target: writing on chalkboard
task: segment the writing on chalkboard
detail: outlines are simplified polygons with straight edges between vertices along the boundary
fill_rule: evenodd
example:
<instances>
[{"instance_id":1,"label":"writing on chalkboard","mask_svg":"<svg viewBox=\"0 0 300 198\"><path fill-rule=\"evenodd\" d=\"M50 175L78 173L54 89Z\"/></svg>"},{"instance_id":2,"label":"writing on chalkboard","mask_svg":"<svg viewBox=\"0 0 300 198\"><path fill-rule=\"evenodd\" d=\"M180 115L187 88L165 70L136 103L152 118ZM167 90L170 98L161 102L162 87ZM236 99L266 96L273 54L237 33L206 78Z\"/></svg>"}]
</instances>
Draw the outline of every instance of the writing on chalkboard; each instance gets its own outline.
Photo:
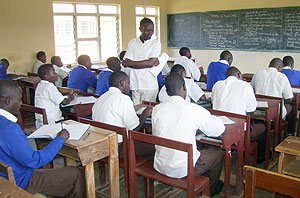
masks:
<instances>
[{"instance_id":1,"label":"writing on chalkboard","mask_svg":"<svg viewBox=\"0 0 300 198\"><path fill-rule=\"evenodd\" d=\"M187 46L191 48L218 49L262 50L283 51L300 51L300 7L288 7L286 8L268 8L258 9L240 10L220 11L196 13L174 14L168 15L168 47L178 47Z\"/></svg>"}]
</instances>

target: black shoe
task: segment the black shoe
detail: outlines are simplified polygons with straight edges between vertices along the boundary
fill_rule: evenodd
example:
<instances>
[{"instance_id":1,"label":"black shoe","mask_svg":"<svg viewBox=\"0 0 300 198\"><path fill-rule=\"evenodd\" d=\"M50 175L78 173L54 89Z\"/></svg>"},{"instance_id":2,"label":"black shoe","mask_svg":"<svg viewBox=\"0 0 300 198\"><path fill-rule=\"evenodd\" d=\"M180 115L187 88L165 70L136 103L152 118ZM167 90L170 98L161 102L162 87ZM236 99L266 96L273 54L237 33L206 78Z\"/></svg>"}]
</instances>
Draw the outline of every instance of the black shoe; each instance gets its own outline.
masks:
<instances>
[{"instance_id":1,"label":"black shoe","mask_svg":"<svg viewBox=\"0 0 300 198\"><path fill-rule=\"evenodd\" d=\"M217 181L215 185L210 189L210 197L212 197L218 194L222 191L224 184L220 179L219 181Z\"/></svg>"}]
</instances>

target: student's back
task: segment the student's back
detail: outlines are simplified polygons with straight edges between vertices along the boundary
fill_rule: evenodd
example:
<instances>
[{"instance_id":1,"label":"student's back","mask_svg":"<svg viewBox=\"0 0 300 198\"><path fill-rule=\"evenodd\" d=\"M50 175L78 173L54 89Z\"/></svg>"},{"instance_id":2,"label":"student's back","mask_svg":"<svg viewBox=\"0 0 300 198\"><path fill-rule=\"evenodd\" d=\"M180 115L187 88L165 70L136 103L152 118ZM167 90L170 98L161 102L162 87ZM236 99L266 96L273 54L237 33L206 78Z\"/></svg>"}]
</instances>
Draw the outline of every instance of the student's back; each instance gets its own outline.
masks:
<instances>
[{"instance_id":1,"label":"student's back","mask_svg":"<svg viewBox=\"0 0 300 198\"><path fill-rule=\"evenodd\" d=\"M286 75L289 81L291 86L300 86L300 71L294 70L287 66L288 67L284 67L282 73Z\"/></svg>"},{"instance_id":2,"label":"student's back","mask_svg":"<svg viewBox=\"0 0 300 198\"><path fill-rule=\"evenodd\" d=\"M104 71L100 72L100 73L98 77L97 86L95 94L100 95L101 95L108 91L110 87L109 84L109 78L112 73L112 71Z\"/></svg>"}]
</instances>

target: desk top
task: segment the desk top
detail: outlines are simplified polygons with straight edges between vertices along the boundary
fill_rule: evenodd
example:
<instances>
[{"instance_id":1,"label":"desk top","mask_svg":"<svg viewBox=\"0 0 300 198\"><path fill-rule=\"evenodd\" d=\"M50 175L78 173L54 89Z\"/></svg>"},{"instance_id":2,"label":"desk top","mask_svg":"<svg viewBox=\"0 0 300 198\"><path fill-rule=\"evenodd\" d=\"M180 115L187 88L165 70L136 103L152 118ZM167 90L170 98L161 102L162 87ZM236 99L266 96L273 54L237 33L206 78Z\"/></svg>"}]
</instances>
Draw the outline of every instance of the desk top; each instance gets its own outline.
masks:
<instances>
[{"instance_id":1,"label":"desk top","mask_svg":"<svg viewBox=\"0 0 300 198\"><path fill-rule=\"evenodd\" d=\"M35 197L33 195L18 187L14 184L10 182L2 177L0 177L0 197L6 198L10 197L14 198L13 197L31 198Z\"/></svg>"},{"instance_id":2,"label":"desk top","mask_svg":"<svg viewBox=\"0 0 300 198\"><path fill-rule=\"evenodd\" d=\"M20 79L21 81L31 83L39 83L41 81L40 77L36 77L30 76L32 77L28 77Z\"/></svg>"},{"instance_id":3,"label":"desk top","mask_svg":"<svg viewBox=\"0 0 300 198\"><path fill-rule=\"evenodd\" d=\"M289 136L275 148L275 151L286 153L288 154L300 156L300 137L290 136Z\"/></svg>"}]
</instances>

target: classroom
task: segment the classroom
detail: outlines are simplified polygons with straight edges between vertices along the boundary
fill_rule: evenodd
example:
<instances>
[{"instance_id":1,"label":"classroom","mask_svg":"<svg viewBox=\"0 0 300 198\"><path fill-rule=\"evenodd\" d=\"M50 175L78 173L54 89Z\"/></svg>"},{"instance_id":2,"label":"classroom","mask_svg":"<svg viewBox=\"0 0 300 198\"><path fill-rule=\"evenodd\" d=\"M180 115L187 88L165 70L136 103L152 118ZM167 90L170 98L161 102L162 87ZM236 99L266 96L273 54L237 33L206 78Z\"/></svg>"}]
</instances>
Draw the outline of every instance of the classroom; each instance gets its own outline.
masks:
<instances>
[{"instance_id":1,"label":"classroom","mask_svg":"<svg viewBox=\"0 0 300 198\"><path fill-rule=\"evenodd\" d=\"M59 55L65 66L71 64L73 69L78 65L85 65L80 63L77 58L82 54L86 54L90 56L91 65L103 66L107 64L106 60L112 56L118 57L120 52L128 49L128 43L134 38L138 37L141 33L139 29L141 19L146 17L154 21L154 35L161 44L161 54L166 53L171 59L180 57L179 51L180 47L190 47L192 58L198 67L203 67L204 73L207 73L209 64L214 61L218 61L221 52L227 49L209 49L195 48L188 46L169 47L169 41L168 16L191 13L203 13L217 11L227 11L268 8L300 7L300 1L290 0L254 0L250 1L240 0L218 0L214 1L194 0L0 0L0 7L0 41L1 45L0 58L5 58L9 60L9 67L6 73L24 77L32 72L38 51L44 51L47 55L46 63L50 63L51 57ZM300 149L300 140L296 135L288 136L288 122L280 117L285 109L284 100L273 95L269 97L256 93L257 108L265 112L263 122L260 114L255 119L262 123L267 133L265 147L272 147L271 152L263 154L266 159L263 164L256 164L255 153L259 148L253 150L243 157L243 152L251 148L250 137L250 123L249 127L249 134L244 133L243 127L254 118L248 114L236 117L236 112L229 111L224 114L216 110L207 110L213 115L228 117L235 121L235 128L229 127L226 123L218 125L218 120L215 121L215 127L220 129L225 126L227 131L237 136L229 140L230 142L224 143L227 136L212 145L223 149L224 163L222 173L223 184L221 194L212 197L231 197L232 195L253 197L253 191L249 184L243 183L244 179L252 180L254 188L263 188L269 191L281 194L289 193L290 197L298 197L297 192L300 188L300 167L299 152L290 151L286 155L284 145L292 143ZM152 179L145 180L142 188L142 180L130 171L135 171L135 167L139 171L137 167L140 159L133 160L129 158L128 162L119 160L118 153L124 152L124 158L131 157L130 153L138 152L133 147L129 146L130 142L123 144L120 134L125 133L125 137L136 138L147 139L134 134L130 130L142 131L146 133L153 130L147 124L152 111L152 124L162 122L154 117L152 107L156 109L155 113L158 117L159 111L153 106L161 104L151 100L146 102L142 105L152 106L150 114L147 109L142 113L138 114L135 108L135 115L125 114L135 127L119 126L109 126L114 124L108 121L103 125L84 120L79 121L92 127L86 130L79 143L75 143L73 139L67 141L67 147L76 150L77 154L66 150L57 151L65 165L75 166L79 164L86 167L84 171L86 180L85 186L85 197L101 197L103 192L95 193L95 180L90 178L98 177L99 170L103 172L103 167L108 166L109 171L106 171L106 176L109 182L106 183L106 198L110 193L110 197L139 197L143 195L154 197L153 185L158 186ZM229 49L234 58L231 66L237 67L241 74L254 74L258 71L268 69L271 59L278 58L282 59L286 56L292 56L294 60L294 70L300 70L300 44L298 50L255 50ZM60 117L68 115L71 120L63 121L55 118L53 122L60 128L64 129L63 125L71 125L78 121L78 117L91 116L93 106L90 101L110 105L98 99L102 98L94 94L83 93L76 88L54 88L43 81L45 88L65 96L58 101L58 109L61 103L68 110L68 103L73 104L74 96L70 96L75 92L79 95L86 97L75 105L79 105L68 113L58 111ZM294 103L288 111L292 111L294 120L293 127L294 132L298 130L298 136L300 136L299 118L298 114L300 102L300 87L290 87L292 96L287 98L294 98L287 103ZM38 84L42 80L51 82L46 75L37 82L33 82L31 87L21 86L23 103L30 105L34 105L36 91L42 83ZM171 189L170 196L178 194L178 197L193 197L194 193L188 187L184 190L178 191ZM77 24L81 16L84 26L95 25L93 30L83 30L76 32ZM139 104L120 95L119 107ZM204 183L200 191L204 197L209 197L209 182L201 177ZM285 184L280 187L279 180L281 180L296 187L292 192L287 192ZM66 37L59 38L62 33L73 42L70 46L62 46L63 41ZM55 7L55 5L68 4L74 6L75 12L69 12L66 7ZM96 11L86 12L84 5L96 5ZM119 163L124 165L124 180L119 183L119 175L121 178L123 172L119 170ZM122 87L121 92L125 95L129 95L129 85ZM175 178L166 179L167 184L176 186ZM275 194L263 191L255 197L275 195ZM99 122L107 119L93 113L93 121L96 116ZM264 181L260 183L259 177L261 181L269 180L276 181L271 185L264 185ZM97 155L95 150L100 148L109 150ZM35 143L39 149L48 146L44 143ZM168 192L160 194L155 194L156 197L168 197ZM24 107L24 111L39 113L29 107ZM296 161L290 169L283 168L292 161ZM90 143L94 146L85 144L89 138L98 139ZM295 175L287 172L294 168L298 171ZM58 133L62 139L66 140L67 135ZM52 117L48 116L47 124L52 122ZM174 75L167 80L173 80L179 77ZM0 100L0 119L3 104ZM200 143L207 144L212 140L208 139ZM258 108L260 102L268 105ZM188 83L182 75L183 85ZM130 135L123 131L124 127L128 129ZM0 163L0 175L3 169L2 163ZM76 172L75 170L70 170L66 175ZM22 193L19 188L13 193ZM78 107L86 101L91 100L83 106ZM164 121L168 122L168 116L164 116ZM40 117L41 125L46 121ZM130 183L137 183L138 189ZM154 170L162 164L154 165ZM0 188L3 193L11 193ZM25 192L24 197L32 197ZM148 164L147 159L140 163ZM244 160L246 165L252 165L257 167L244 166ZM53 139L60 144L64 148L63 143ZM113 38L113 44L107 40ZM237 151L231 156L231 150ZM176 148L175 143L168 143ZM83 12L79 13L81 4ZM21 128L26 131L25 124ZM253 161L249 160L253 153ZM163 191L168 187L160 187ZM79 112L84 116L75 115ZM7 188L13 188L8 183ZM108 29L101 29L102 25ZM122 74L114 78L121 78ZM2 86L0 81L0 95ZM94 163L99 160L105 162ZM86 108L90 111L85 114ZM120 142L123 146L120 151ZM103 183L100 174L100 183ZM203 94L207 97L205 89ZM82 62L87 62L83 57ZM65 29L70 23L69 29ZM214 122L213 119L206 122ZM117 135L112 131L118 131ZM289 154L293 157L285 157ZM186 171L190 171L190 167L188 167ZM100 169L94 172L94 168ZM102 7L107 10L101 11ZM95 17L94 21L89 18ZM148 152L146 146L144 151ZM275 192L272 187L277 188ZM297 45L300 41L295 41ZM170 95L168 89L166 93ZM232 156L236 159L231 160ZM99 183L97 178L96 183Z\"/></svg>"}]
</instances>

